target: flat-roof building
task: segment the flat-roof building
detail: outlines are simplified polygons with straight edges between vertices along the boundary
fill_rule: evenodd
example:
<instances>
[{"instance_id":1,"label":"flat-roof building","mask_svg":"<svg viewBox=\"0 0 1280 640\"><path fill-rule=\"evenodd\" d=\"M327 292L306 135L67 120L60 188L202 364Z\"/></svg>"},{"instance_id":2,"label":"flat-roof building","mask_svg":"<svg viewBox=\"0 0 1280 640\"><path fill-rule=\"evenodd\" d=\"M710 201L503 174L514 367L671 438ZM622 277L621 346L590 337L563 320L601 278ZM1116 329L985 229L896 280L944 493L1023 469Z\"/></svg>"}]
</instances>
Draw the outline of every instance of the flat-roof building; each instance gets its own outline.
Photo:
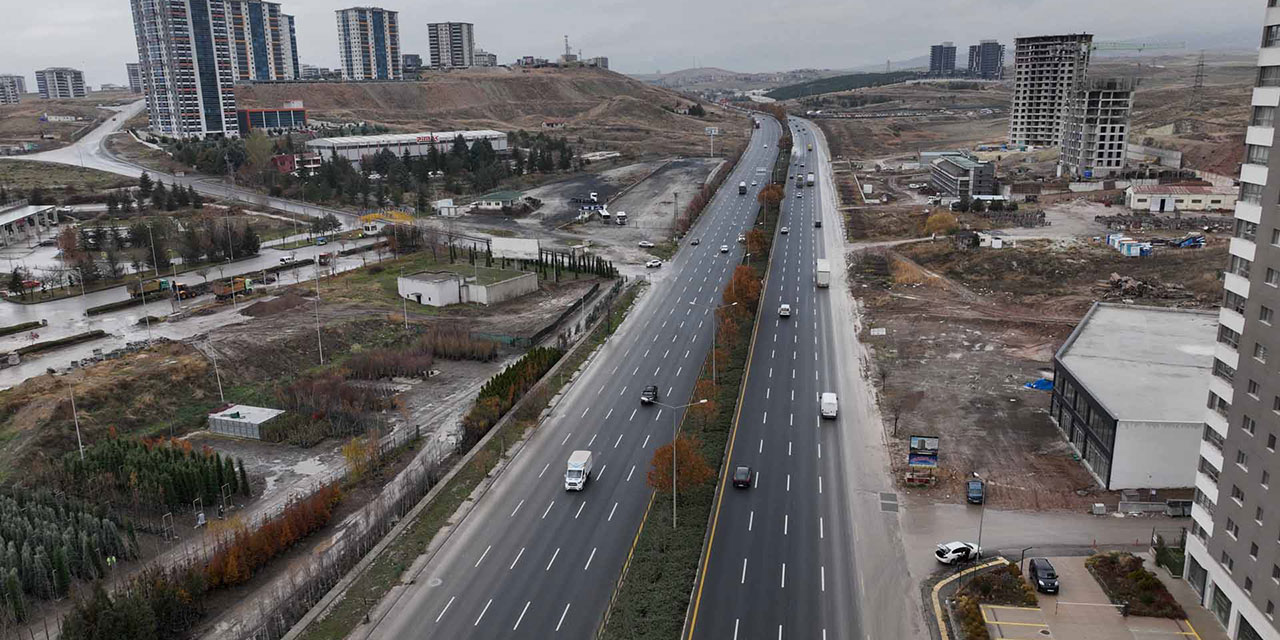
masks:
<instances>
[{"instance_id":1,"label":"flat-roof building","mask_svg":"<svg viewBox=\"0 0 1280 640\"><path fill-rule=\"evenodd\" d=\"M25 78L17 75L0 75L0 105L11 104L19 104L21 96L25 91Z\"/></svg>"},{"instance_id":2,"label":"flat-roof building","mask_svg":"<svg viewBox=\"0 0 1280 640\"><path fill-rule=\"evenodd\" d=\"M474 27L472 23L453 22L429 23L428 28L430 63L433 68L441 69L458 68L468 68L474 66Z\"/></svg>"},{"instance_id":3,"label":"flat-roof building","mask_svg":"<svg viewBox=\"0 0 1280 640\"><path fill-rule=\"evenodd\" d=\"M998 194L995 176L995 168L993 163L978 160L962 155L950 155L938 158L931 163L931 184L938 193L947 196L959 198L971 198Z\"/></svg>"},{"instance_id":4,"label":"flat-roof building","mask_svg":"<svg viewBox=\"0 0 1280 640\"><path fill-rule=\"evenodd\" d=\"M1003 78L1004 70L1005 46L994 40L982 40L979 44L970 46L968 56L968 72L970 76L983 79L998 80Z\"/></svg>"},{"instance_id":5,"label":"flat-roof building","mask_svg":"<svg viewBox=\"0 0 1280 640\"><path fill-rule=\"evenodd\" d=\"M77 69L65 67L52 67L35 71L38 91L43 99L84 98L87 94L83 72Z\"/></svg>"},{"instance_id":6,"label":"flat-roof building","mask_svg":"<svg viewBox=\"0 0 1280 640\"><path fill-rule=\"evenodd\" d=\"M283 410L236 404L222 409L214 413L209 414L208 419L209 431L224 435L261 440L263 427L285 413Z\"/></svg>"},{"instance_id":7,"label":"flat-roof building","mask_svg":"<svg viewBox=\"0 0 1280 640\"><path fill-rule=\"evenodd\" d=\"M929 74L932 76L949 76L954 75L956 59L956 47L953 42L944 42L937 45L932 45L930 51L930 65Z\"/></svg>"},{"instance_id":8,"label":"flat-roof building","mask_svg":"<svg viewBox=\"0 0 1280 640\"><path fill-rule=\"evenodd\" d=\"M355 7L336 11L343 80L399 80L403 78L398 21L398 12L375 7Z\"/></svg>"},{"instance_id":9,"label":"flat-roof building","mask_svg":"<svg viewBox=\"0 0 1280 640\"><path fill-rule=\"evenodd\" d=\"M0 203L0 247L37 241L47 234L53 234L57 232L58 217L55 205L31 205L25 200L18 200L8 203Z\"/></svg>"},{"instance_id":10,"label":"flat-roof building","mask_svg":"<svg viewBox=\"0 0 1280 640\"><path fill-rule=\"evenodd\" d=\"M301 102L292 102L278 108L241 108L237 110L237 119L241 135L248 136L253 129L282 130L291 130L307 128L307 111Z\"/></svg>"},{"instance_id":11,"label":"flat-roof building","mask_svg":"<svg viewBox=\"0 0 1280 640\"><path fill-rule=\"evenodd\" d=\"M398 156L407 154L412 157L427 155L433 146L442 152L448 152L460 136L469 147L482 140L488 142L496 152L504 152L508 150L507 134L492 130L472 131L432 132L327 138L312 140L305 143L310 151L319 152L326 160L342 156L358 166L363 158L386 150Z\"/></svg>"},{"instance_id":12,"label":"flat-roof building","mask_svg":"<svg viewBox=\"0 0 1280 640\"><path fill-rule=\"evenodd\" d=\"M1100 485L1109 490L1144 488L1184 488L1195 484L1195 468L1203 427L1203 391L1210 379L1217 318L1213 312L1103 303L1096 303L1054 356L1054 386L1050 408L1051 417Z\"/></svg>"},{"instance_id":13,"label":"flat-roof building","mask_svg":"<svg viewBox=\"0 0 1280 640\"><path fill-rule=\"evenodd\" d=\"M1209 211L1234 209L1237 199L1238 190L1233 187L1223 187L1208 185L1141 185L1126 188L1126 206L1135 211L1158 213L1181 211Z\"/></svg>"}]
</instances>

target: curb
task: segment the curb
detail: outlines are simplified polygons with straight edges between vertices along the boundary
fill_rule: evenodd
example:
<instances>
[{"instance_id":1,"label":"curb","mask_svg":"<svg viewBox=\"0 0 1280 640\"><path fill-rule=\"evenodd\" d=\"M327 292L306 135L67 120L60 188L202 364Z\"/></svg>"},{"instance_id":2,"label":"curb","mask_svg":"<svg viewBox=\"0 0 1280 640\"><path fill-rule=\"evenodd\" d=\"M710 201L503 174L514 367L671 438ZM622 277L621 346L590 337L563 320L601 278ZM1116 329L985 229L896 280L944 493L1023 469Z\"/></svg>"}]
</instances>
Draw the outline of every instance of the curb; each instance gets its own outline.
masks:
<instances>
[{"instance_id":1,"label":"curb","mask_svg":"<svg viewBox=\"0 0 1280 640\"><path fill-rule=\"evenodd\" d=\"M948 630L948 621L944 617L942 605L939 596L941 589L947 584L966 575L976 573L1000 564L1009 564L1008 560L1001 556L997 556L985 563L968 568L939 581L932 587L931 598L931 604L934 616L934 622L937 626L940 637L944 640L950 640L951 636Z\"/></svg>"}]
</instances>

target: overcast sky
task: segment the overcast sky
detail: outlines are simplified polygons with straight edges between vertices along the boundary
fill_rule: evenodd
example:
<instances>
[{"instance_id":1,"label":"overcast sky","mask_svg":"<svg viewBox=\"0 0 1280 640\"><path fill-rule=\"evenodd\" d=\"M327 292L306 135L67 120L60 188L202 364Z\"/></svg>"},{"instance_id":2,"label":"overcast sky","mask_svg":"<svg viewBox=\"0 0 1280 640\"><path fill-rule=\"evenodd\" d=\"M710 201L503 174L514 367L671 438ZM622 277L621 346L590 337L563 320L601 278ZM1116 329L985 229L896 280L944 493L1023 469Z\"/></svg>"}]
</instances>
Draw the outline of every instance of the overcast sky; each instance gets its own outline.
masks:
<instances>
[{"instance_id":1,"label":"overcast sky","mask_svg":"<svg viewBox=\"0 0 1280 640\"><path fill-rule=\"evenodd\" d=\"M553 58L563 51L563 35L586 56L609 56L613 69L626 73L667 72L695 66L712 66L747 72L806 68L848 68L925 55L929 44L950 39L963 49L980 39L995 38L1010 44L1015 36L1088 30L1103 40L1186 40L1189 48L1256 49L1264 10L1263 0L895 0L554 0L548 3L511 0L400 0L380 5L400 12L402 52L428 55L425 24L437 21L474 22L477 45L507 64L522 54ZM129 0L55 0L56 11L43 1L3 0L7 28L0 42L0 73L26 74L30 90L34 90L34 70L52 66L71 66L84 70L88 84L126 83L125 62L137 60ZM338 61L334 10L354 4L331 0L283 0L284 11L297 16L300 62L334 68Z\"/></svg>"}]
</instances>

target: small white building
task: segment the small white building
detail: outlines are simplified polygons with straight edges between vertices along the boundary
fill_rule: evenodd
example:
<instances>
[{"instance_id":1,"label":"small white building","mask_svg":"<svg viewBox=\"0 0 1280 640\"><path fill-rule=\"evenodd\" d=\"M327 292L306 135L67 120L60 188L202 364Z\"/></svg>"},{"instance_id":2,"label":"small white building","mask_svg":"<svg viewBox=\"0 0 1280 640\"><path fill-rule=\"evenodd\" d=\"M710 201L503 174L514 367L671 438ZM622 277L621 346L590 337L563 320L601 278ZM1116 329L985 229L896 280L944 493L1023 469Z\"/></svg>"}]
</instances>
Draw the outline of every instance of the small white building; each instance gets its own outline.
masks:
<instances>
[{"instance_id":1,"label":"small white building","mask_svg":"<svg viewBox=\"0 0 1280 640\"><path fill-rule=\"evenodd\" d=\"M1129 186L1126 190L1126 204L1130 210L1156 213L1180 211L1228 211L1234 209L1238 192L1235 187L1206 186L1150 185Z\"/></svg>"},{"instance_id":2,"label":"small white building","mask_svg":"<svg viewBox=\"0 0 1280 640\"><path fill-rule=\"evenodd\" d=\"M463 206L455 204L453 198L433 201L432 206L438 215L445 217L460 217L464 214L465 210Z\"/></svg>"},{"instance_id":3,"label":"small white building","mask_svg":"<svg viewBox=\"0 0 1280 640\"><path fill-rule=\"evenodd\" d=\"M55 205L29 205L24 199L7 204L0 203L0 246L7 246L40 239L46 234L55 234L58 223L58 217Z\"/></svg>"},{"instance_id":4,"label":"small white building","mask_svg":"<svg viewBox=\"0 0 1280 640\"><path fill-rule=\"evenodd\" d=\"M534 292L538 289L537 273L510 272L511 277L484 284L479 283L475 277L465 277L452 272L424 271L399 277L397 283L398 295L423 305L441 307L463 303L496 304Z\"/></svg>"},{"instance_id":5,"label":"small white building","mask_svg":"<svg viewBox=\"0 0 1280 640\"><path fill-rule=\"evenodd\" d=\"M235 437L247 438L260 440L262 427L271 421L284 414L283 410L242 405L232 405L209 415L208 420L209 428L212 432Z\"/></svg>"}]
</instances>

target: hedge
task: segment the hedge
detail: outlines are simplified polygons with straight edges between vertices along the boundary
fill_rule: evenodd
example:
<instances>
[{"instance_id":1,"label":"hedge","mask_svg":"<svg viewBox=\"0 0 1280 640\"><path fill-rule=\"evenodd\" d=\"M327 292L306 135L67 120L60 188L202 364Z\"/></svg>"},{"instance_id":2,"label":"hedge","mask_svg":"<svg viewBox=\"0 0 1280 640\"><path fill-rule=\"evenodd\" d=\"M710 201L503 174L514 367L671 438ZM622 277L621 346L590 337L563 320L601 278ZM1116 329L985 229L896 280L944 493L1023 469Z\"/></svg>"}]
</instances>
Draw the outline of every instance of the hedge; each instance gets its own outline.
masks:
<instances>
[{"instance_id":1,"label":"hedge","mask_svg":"<svg viewBox=\"0 0 1280 640\"><path fill-rule=\"evenodd\" d=\"M104 337L108 334L103 330L99 329L53 340L37 343L19 348L14 351L20 355L28 355L54 349Z\"/></svg>"},{"instance_id":2,"label":"hedge","mask_svg":"<svg viewBox=\"0 0 1280 640\"><path fill-rule=\"evenodd\" d=\"M110 312L135 306L141 305L145 302L142 297L139 297L92 307L86 310L86 315L92 316Z\"/></svg>"},{"instance_id":3,"label":"hedge","mask_svg":"<svg viewBox=\"0 0 1280 640\"><path fill-rule=\"evenodd\" d=\"M32 321L0 328L0 336L6 336L42 327L45 324L41 321Z\"/></svg>"}]
</instances>

